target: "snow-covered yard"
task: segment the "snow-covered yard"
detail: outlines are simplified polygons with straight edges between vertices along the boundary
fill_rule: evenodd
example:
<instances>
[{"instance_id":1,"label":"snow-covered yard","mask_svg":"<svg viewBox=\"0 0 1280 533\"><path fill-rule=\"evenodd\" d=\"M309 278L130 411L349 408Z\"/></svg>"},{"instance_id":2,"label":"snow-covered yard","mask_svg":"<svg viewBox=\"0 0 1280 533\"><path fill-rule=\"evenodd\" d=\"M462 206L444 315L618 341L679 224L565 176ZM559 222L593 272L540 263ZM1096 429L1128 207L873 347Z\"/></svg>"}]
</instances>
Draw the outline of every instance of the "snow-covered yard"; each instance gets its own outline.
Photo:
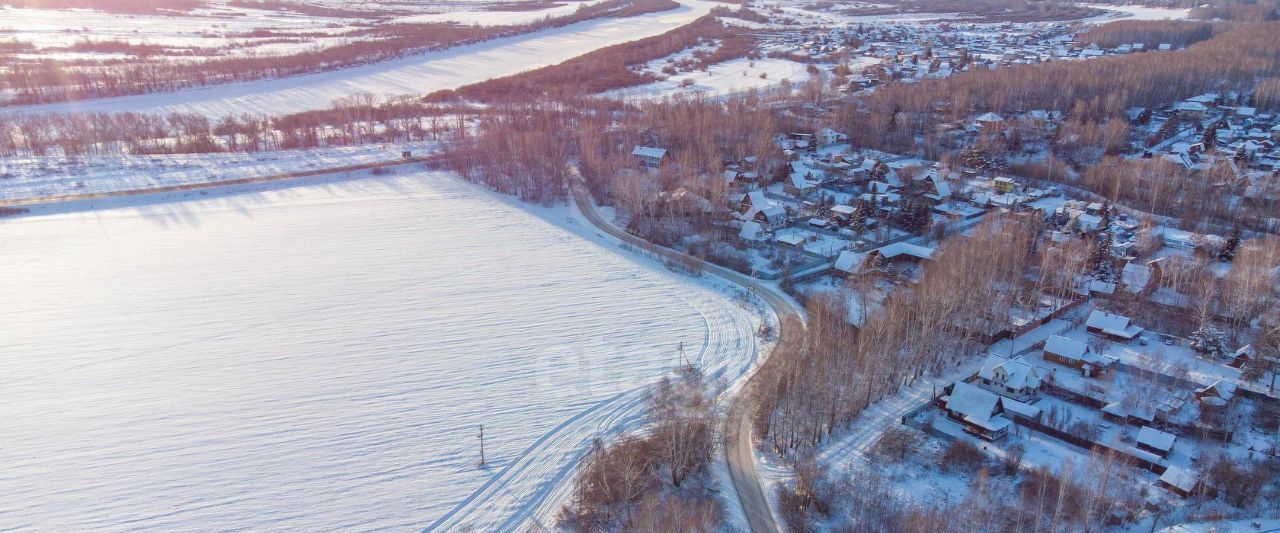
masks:
<instances>
[{"instance_id":1,"label":"snow-covered yard","mask_svg":"<svg viewBox=\"0 0 1280 533\"><path fill-rule=\"evenodd\" d=\"M638 425L644 386L678 363L677 343L714 378L739 378L756 355L757 314L720 292L655 267L652 262L616 253L560 208L530 211L442 173L420 172L356 179L318 178L296 188L265 187L235 194L212 192L97 202L100 210L53 209L0 222L7 258L1 270L0 298L7 302L6 333L0 343L1 494L0 523L38 530L208 529L295 530L445 529L518 530L535 520L548 525L565 495L576 459L594 438ZM478 468L477 430L483 423L489 468Z\"/></svg>"}]
</instances>

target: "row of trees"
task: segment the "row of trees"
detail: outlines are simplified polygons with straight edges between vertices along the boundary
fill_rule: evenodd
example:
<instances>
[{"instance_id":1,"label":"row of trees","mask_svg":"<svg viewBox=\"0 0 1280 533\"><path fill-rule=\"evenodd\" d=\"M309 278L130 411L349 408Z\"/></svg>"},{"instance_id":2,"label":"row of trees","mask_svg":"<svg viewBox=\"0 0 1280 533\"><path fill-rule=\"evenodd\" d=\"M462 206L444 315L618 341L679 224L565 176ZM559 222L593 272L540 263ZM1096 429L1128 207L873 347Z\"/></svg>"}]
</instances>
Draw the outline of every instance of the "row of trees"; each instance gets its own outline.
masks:
<instances>
[{"instance_id":1,"label":"row of trees","mask_svg":"<svg viewBox=\"0 0 1280 533\"><path fill-rule=\"evenodd\" d=\"M364 94L337 99L329 109L274 117L247 114L229 115L215 119L192 113L173 113L165 115L138 113L72 113L0 117L0 156L29 155L42 156L59 154L68 156L173 153L245 152L431 140L449 132L464 131L462 119L480 111L450 106L428 105L404 99L393 99L379 102L372 95Z\"/></svg>"},{"instance_id":2,"label":"row of trees","mask_svg":"<svg viewBox=\"0 0 1280 533\"><path fill-rule=\"evenodd\" d=\"M762 371L763 386L755 429L779 453L795 458L820 443L825 436L855 419L866 407L929 373L938 373L970 355L971 349L989 340L988 335L1011 325L1009 312L1017 303L1022 277L1030 264L1029 250L1037 232L1035 226L1003 219L979 223L968 236L956 236L939 247L918 284L895 288L886 299L882 310L865 318L860 331L847 324L846 302L826 297L811 298L808 307L808 327L799 338L784 338Z\"/></svg>"},{"instance_id":3,"label":"row of trees","mask_svg":"<svg viewBox=\"0 0 1280 533\"><path fill-rule=\"evenodd\" d=\"M495 103L528 101L549 98L563 100L588 96L610 90L638 85L658 79L655 73L639 71L636 67L656 58L668 56L711 40L719 44L714 51L696 56L695 68L703 68L727 60L747 56L754 47L754 38L740 27L726 27L716 17L733 13L728 8L718 7L709 14L688 25L660 35L603 48L562 63L506 77L493 79L451 90L440 91L427 96L432 101L465 100Z\"/></svg>"},{"instance_id":4,"label":"row of trees","mask_svg":"<svg viewBox=\"0 0 1280 533\"><path fill-rule=\"evenodd\" d=\"M107 61L91 65L75 65L53 60L20 61L0 71L0 94L9 95L0 105L21 105L177 90L222 83L289 76L331 70L386 60L424 51L451 47L562 26L601 17L624 17L676 8L678 4L671 0L607 0L596 4L584 5L573 14L519 26L483 26L448 24L386 24L363 30L356 40L332 47L279 56L225 57L199 61L131 60Z\"/></svg>"},{"instance_id":5,"label":"row of trees","mask_svg":"<svg viewBox=\"0 0 1280 533\"><path fill-rule=\"evenodd\" d=\"M998 69L994 71L966 71L944 79L887 86L865 98L868 111L846 115L846 121L851 124L867 124L879 129L891 122L899 128L915 128L917 134L924 133L928 120L892 120L895 113L926 116L938 113L936 120L949 121L967 118L975 110L1056 110L1082 120L1098 121L1120 116L1130 107L1157 107L1209 91L1250 91L1261 78L1280 74L1280 43L1268 37L1280 31L1280 21L1234 25L1213 38L1173 52L1136 54L1083 61L1063 61ZM881 130L867 135L868 139L882 133L892 133Z\"/></svg>"},{"instance_id":6,"label":"row of trees","mask_svg":"<svg viewBox=\"0 0 1280 533\"><path fill-rule=\"evenodd\" d=\"M1077 35L1077 40L1082 43L1094 44L1103 48L1113 48L1125 44L1141 43L1146 48L1152 48L1164 43L1185 46L1208 39L1213 36L1213 25L1206 22L1170 20L1122 20L1095 26Z\"/></svg>"},{"instance_id":7,"label":"row of trees","mask_svg":"<svg viewBox=\"0 0 1280 533\"><path fill-rule=\"evenodd\" d=\"M704 376L694 366L679 368L674 379L663 378L653 392L648 405L648 416L653 423L646 435L626 437L607 445L597 440L577 472L572 501L560 512L559 525L571 531L712 531L720 524L723 510L712 491L707 469L714 455L716 418L712 412L713 405Z\"/></svg>"}]
</instances>

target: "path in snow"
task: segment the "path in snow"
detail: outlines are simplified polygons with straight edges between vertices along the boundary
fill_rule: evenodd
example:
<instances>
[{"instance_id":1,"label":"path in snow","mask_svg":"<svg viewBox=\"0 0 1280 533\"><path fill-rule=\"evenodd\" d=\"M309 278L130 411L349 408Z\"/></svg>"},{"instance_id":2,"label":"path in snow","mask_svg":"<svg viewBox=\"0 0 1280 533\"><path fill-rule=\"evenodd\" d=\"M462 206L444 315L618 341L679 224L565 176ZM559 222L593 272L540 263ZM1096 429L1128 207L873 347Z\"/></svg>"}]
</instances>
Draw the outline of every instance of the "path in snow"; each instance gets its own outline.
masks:
<instances>
[{"instance_id":1,"label":"path in snow","mask_svg":"<svg viewBox=\"0 0 1280 533\"><path fill-rule=\"evenodd\" d=\"M597 19L548 30L330 72L220 85L182 91L7 108L0 108L0 114L63 112L145 112L152 113L191 112L219 118L228 114L255 113L273 115L327 108L335 98L362 93L401 95L418 95L461 86L559 63L604 47L661 34L684 25L709 12L715 3L703 0L680 0L681 5L676 9L631 17Z\"/></svg>"},{"instance_id":2,"label":"path in snow","mask_svg":"<svg viewBox=\"0 0 1280 533\"><path fill-rule=\"evenodd\" d=\"M575 460L592 439L639 421L641 388L677 363L674 347L679 341L712 376L739 377L755 356L754 315L720 294L601 246L505 200L434 172L349 180L315 180L304 186L170 203L108 202L116 208L4 219L0 227L8 258L0 269L0 300L6 301L5 334L0 340L0 494L0 525L46 530L420 529L444 518L453 526L500 530L535 517L546 523L563 500ZM490 470L477 469L476 427L484 423Z\"/></svg>"}]
</instances>

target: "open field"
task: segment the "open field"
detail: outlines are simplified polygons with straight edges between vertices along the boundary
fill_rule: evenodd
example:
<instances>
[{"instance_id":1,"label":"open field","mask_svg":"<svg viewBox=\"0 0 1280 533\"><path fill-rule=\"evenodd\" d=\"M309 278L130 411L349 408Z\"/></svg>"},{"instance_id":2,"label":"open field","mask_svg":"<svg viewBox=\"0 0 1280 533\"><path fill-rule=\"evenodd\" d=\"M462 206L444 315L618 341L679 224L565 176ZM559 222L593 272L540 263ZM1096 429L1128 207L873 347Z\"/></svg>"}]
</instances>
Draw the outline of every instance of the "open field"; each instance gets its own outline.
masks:
<instances>
[{"instance_id":1,"label":"open field","mask_svg":"<svg viewBox=\"0 0 1280 533\"><path fill-rule=\"evenodd\" d=\"M7 436L0 460L11 467L0 486L16 502L0 511L0 523L38 529L312 529L420 529L448 516L451 524L504 529L534 516L553 516L577 457L594 438L636 425L643 402L642 388L678 363L677 343L712 376L736 379L754 358L754 314L716 292L609 251L553 223L442 174L420 172L362 179L317 179L298 187L169 203L142 198L98 203L95 210L6 219L0 226L13 260L6 263L3 293L18 321L3 342L0 432ZM477 425L484 424L489 469L478 469Z\"/></svg>"}]
</instances>

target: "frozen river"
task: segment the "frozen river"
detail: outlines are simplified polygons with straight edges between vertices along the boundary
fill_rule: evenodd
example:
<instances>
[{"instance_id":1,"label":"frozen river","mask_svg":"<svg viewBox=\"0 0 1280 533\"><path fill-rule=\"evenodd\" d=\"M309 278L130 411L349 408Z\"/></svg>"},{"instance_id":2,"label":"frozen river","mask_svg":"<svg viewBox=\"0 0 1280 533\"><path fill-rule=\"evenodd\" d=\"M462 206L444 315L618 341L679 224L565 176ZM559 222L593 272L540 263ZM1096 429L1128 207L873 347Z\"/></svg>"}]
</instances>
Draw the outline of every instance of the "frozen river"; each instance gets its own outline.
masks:
<instances>
[{"instance_id":1,"label":"frozen river","mask_svg":"<svg viewBox=\"0 0 1280 533\"><path fill-rule=\"evenodd\" d=\"M0 314L0 529L75 530L417 530L433 525L498 530L532 519L552 520L575 459L592 438L636 422L643 386L675 364L677 342L708 370L732 378L741 374L755 353L754 315L721 294L618 253L568 227L446 176L424 173L312 184L286 189L0 220ZM484 423L489 469L478 469L477 426Z\"/></svg>"}]
</instances>

